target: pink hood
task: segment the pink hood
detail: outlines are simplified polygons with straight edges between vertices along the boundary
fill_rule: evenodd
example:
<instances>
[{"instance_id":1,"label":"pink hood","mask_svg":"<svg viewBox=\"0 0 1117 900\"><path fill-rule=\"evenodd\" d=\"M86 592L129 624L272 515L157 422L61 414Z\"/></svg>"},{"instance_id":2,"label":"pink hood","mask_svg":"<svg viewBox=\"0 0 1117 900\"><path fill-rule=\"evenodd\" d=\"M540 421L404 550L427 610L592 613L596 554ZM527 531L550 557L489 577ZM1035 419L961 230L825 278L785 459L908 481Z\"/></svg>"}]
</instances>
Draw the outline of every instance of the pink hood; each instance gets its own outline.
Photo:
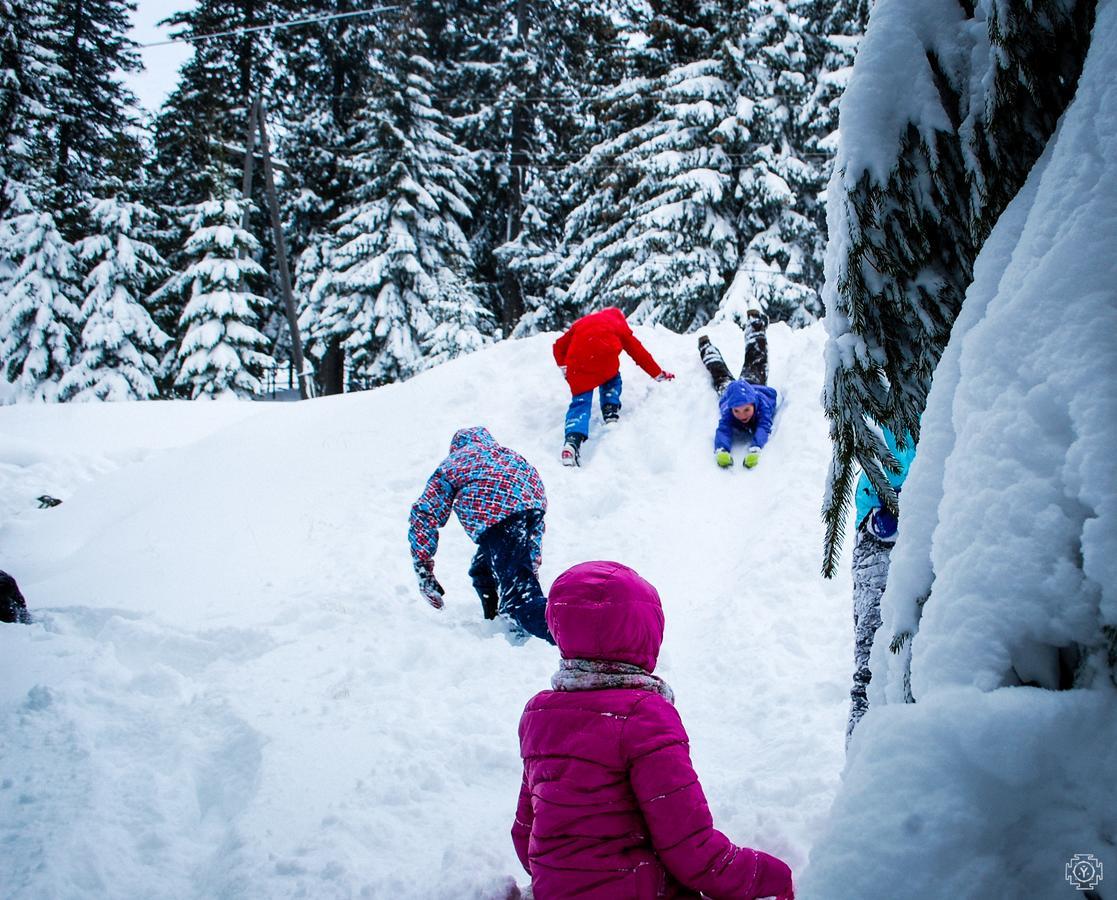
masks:
<instances>
[{"instance_id":1,"label":"pink hood","mask_svg":"<svg viewBox=\"0 0 1117 900\"><path fill-rule=\"evenodd\" d=\"M546 611L546 621L564 659L578 658L615 661L637 665L651 673L655 668L664 632L664 618L660 598L655 588L632 569L612 561L593 561L579 564L567 570L551 586Z\"/></svg>"}]
</instances>

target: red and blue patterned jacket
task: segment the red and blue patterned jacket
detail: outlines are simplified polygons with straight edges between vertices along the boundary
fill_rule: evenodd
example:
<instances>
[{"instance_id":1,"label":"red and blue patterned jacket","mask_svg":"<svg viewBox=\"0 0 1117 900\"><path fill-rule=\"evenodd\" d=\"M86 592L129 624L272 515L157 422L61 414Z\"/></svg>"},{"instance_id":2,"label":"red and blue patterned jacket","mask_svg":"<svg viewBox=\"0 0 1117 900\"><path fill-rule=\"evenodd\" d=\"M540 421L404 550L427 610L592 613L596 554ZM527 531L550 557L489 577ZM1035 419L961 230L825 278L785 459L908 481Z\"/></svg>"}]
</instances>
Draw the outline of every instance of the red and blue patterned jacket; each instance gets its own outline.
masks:
<instances>
[{"instance_id":1,"label":"red and blue patterned jacket","mask_svg":"<svg viewBox=\"0 0 1117 900\"><path fill-rule=\"evenodd\" d=\"M515 513L533 509L546 510L546 498L542 480L537 470L518 453L497 443L485 427L472 427L457 431L451 441L450 452L430 477L421 495L411 508L408 537L415 566L432 570L440 528L446 525L452 508L470 538L476 542L483 531ZM537 569L541 558L542 528L534 536L533 558Z\"/></svg>"}]
</instances>

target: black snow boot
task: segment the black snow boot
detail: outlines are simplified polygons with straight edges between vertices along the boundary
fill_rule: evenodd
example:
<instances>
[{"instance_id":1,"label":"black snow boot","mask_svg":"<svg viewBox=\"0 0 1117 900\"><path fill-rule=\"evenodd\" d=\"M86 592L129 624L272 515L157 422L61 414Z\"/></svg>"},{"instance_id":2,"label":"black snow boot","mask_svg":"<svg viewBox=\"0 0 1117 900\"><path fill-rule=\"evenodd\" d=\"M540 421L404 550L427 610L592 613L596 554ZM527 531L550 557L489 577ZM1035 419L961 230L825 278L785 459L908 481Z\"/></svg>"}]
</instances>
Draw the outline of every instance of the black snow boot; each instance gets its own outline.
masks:
<instances>
[{"instance_id":1,"label":"black snow boot","mask_svg":"<svg viewBox=\"0 0 1117 900\"><path fill-rule=\"evenodd\" d=\"M768 354L766 330L768 319L762 311L749 309L747 313L747 318L745 333L745 355L740 377L755 385L766 385L768 374Z\"/></svg>"},{"instance_id":2,"label":"black snow boot","mask_svg":"<svg viewBox=\"0 0 1117 900\"><path fill-rule=\"evenodd\" d=\"M703 335L698 338L698 348L701 359L708 371L714 388L720 396L725 389L734 380L731 375L718 348L712 344L707 336Z\"/></svg>"}]
</instances>

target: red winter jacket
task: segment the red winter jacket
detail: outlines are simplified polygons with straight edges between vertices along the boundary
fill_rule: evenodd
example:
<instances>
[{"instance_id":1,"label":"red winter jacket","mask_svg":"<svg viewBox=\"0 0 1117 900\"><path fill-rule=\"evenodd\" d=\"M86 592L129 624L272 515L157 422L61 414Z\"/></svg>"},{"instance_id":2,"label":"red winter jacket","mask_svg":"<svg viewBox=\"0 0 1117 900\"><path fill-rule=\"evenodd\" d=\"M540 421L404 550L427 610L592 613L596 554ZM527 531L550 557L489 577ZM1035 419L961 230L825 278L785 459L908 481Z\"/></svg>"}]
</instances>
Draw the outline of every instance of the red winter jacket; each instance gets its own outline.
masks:
<instances>
[{"instance_id":1,"label":"red winter jacket","mask_svg":"<svg viewBox=\"0 0 1117 900\"><path fill-rule=\"evenodd\" d=\"M645 900L705 896L722 900L746 900L773 895L791 896L791 875L787 865L763 852L737 846L713 826L710 811L690 759L687 733L674 706L660 694L634 687L590 690L544 691L529 701L519 725L524 774L512 837L518 856L531 875L535 900ZM663 635L664 619L657 591L634 571L617 563L601 561L578 564L555 580L547 603L547 621L564 658L603 659L654 669Z\"/></svg>"},{"instance_id":2,"label":"red winter jacket","mask_svg":"<svg viewBox=\"0 0 1117 900\"><path fill-rule=\"evenodd\" d=\"M622 349L628 353L639 366L653 378L657 377L663 370L632 332L622 311L615 307L609 307L598 312L580 318L554 343L553 350L557 365L566 367L566 377L573 396L590 391L613 378L620 370L619 356Z\"/></svg>"}]
</instances>

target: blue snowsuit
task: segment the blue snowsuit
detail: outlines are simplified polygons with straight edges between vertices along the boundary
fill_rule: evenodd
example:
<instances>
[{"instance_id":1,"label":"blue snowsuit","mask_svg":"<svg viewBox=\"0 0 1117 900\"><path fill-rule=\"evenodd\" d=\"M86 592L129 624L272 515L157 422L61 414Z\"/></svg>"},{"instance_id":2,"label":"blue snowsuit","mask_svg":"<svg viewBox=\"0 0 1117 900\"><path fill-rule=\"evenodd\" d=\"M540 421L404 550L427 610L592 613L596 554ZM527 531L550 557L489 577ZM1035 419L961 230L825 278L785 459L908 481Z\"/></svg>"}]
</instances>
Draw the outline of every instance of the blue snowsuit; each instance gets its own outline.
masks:
<instances>
[{"instance_id":1,"label":"blue snowsuit","mask_svg":"<svg viewBox=\"0 0 1117 900\"><path fill-rule=\"evenodd\" d=\"M750 435L750 444L762 448L766 445L770 435L777 403L777 391L768 385L754 385L741 378L729 384L719 398L720 416L714 439L714 450L731 450L735 432ZM752 403L756 411L748 423L742 423L733 416L732 408Z\"/></svg>"}]
</instances>

